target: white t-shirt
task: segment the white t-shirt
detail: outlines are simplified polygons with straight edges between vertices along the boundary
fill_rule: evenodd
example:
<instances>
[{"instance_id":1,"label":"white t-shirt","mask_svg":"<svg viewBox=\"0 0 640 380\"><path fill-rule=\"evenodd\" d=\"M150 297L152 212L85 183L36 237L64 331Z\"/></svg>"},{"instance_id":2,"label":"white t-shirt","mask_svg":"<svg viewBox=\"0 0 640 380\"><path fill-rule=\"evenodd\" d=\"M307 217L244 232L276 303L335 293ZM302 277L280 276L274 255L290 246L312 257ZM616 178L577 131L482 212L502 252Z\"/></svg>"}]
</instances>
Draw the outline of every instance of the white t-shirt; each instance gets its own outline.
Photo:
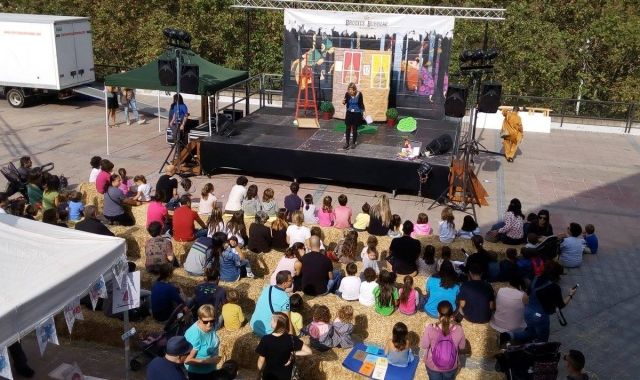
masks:
<instances>
[{"instance_id":1,"label":"white t-shirt","mask_svg":"<svg viewBox=\"0 0 640 380\"><path fill-rule=\"evenodd\" d=\"M246 187L239 185L234 185L231 190L225 207L225 212L229 212L242 210L242 202L246 195L247 190Z\"/></svg>"},{"instance_id":2,"label":"white t-shirt","mask_svg":"<svg viewBox=\"0 0 640 380\"><path fill-rule=\"evenodd\" d=\"M100 172L101 171L100 168L92 168L92 169L89 176L89 182L91 183L95 183L98 175Z\"/></svg>"},{"instance_id":3,"label":"white t-shirt","mask_svg":"<svg viewBox=\"0 0 640 380\"><path fill-rule=\"evenodd\" d=\"M289 239L290 248L294 243L299 242L305 244L305 241L311 237L310 229L305 226L297 226L293 224L288 226L286 233Z\"/></svg>"},{"instance_id":4,"label":"white t-shirt","mask_svg":"<svg viewBox=\"0 0 640 380\"><path fill-rule=\"evenodd\" d=\"M208 194L206 201L202 196L199 202L198 211L199 214L207 215L211 214L214 205L217 200L216 196L212 193Z\"/></svg>"},{"instance_id":5,"label":"white t-shirt","mask_svg":"<svg viewBox=\"0 0 640 380\"><path fill-rule=\"evenodd\" d=\"M307 210L307 205L303 206L302 211L303 211L304 219L304 223L307 224L316 224L318 223L316 207L312 204L310 204L308 209Z\"/></svg>"},{"instance_id":6,"label":"white t-shirt","mask_svg":"<svg viewBox=\"0 0 640 380\"><path fill-rule=\"evenodd\" d=\"M338 291L340 292L343 299L349 301L354 301L359 299L361 282L360 278L357 276L345 276L341 281Z\"/></svg>"},{"instance_id":7,"label":"white t-shirt","mask_svg":"<svg viewBox=\"0 0 640 380\"><path fill-rule=\"evenodd\" d=\"M143 201L150 201L151 199L151 185L149 184L144 184L144 183L137 186L137 191L138 193L142 193L140 200Z\"/></svg>"},{"instance_id":8,"label":"white t-shirt","mask_svg":"<svg viewBox=\"0 0 640 380\"><path fill-rule=\"evenodd\" d=\"M378 285L376 281L368 282L363 280L360 285L358 301L365 306L374 306L375 302L373 291Z\"/></svg>"}]
</instances>

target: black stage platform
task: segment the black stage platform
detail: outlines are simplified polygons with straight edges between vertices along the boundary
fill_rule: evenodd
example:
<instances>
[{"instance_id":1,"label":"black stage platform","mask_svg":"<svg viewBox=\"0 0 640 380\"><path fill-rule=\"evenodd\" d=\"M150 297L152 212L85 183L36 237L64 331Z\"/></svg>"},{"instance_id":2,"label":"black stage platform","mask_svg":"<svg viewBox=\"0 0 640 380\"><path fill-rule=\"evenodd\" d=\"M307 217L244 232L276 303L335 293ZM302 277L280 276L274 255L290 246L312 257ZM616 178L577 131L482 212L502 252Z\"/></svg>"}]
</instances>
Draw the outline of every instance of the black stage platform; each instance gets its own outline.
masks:
<instances>
[{"instance_id":1,"label":"black stage platform","mask_svg":"<svg viewBox=\"0 0 640 380\"><path fill-rule=\"evenodd\" d=\"M333 130L340 120L320 121L320 129L299 129L293 125L293 109L263 108L233 124L234 136L228 137L214 135L204 139L201 144L201 165L204 174L213 174L217 169L230 168L258 174L283 176L298 180L309 179L327 179L343 183L359 185L417 194L420 188L418 169L423 161L431 165L432 170L426 183L422 184L422 195L434 199L448 186L448 176L452 153L429 158L425 157L412 161L397 158L405 136L414 141L420 141L424 148L430 141L443 134L449 134L455 143L458 136L459 123L450 121L418 120L417 130L412 133L402 133L383 124L379 126L376 134L359 134L357 149L343 150L345 134Z\"/></svg>"}]
</instances>

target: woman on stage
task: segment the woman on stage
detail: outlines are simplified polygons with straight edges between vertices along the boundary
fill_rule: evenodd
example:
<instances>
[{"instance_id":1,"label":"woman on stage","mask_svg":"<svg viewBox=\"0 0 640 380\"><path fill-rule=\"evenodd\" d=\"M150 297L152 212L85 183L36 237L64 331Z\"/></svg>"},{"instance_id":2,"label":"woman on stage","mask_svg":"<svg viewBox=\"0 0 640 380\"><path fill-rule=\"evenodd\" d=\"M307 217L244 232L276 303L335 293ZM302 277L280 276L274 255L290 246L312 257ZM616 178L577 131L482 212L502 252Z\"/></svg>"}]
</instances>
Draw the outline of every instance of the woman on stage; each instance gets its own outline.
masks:
<instances>
[{"instance_id":1,"label":"woman on stage","mask_svg":"<svg viewBox=\"0 0 640 380\"><path fill-rule=\"evenodd\" d=\"M358 92L356 85L353 82L348 85L348 90L343 101L343 105L346 105L346 111L345 122L346 128L345 132L346 142L344 146L345 150L355 148L357 143L357 128L362 123L365 109L362 93ZM353 135L353 143L350 145L350 135Z\"/></svg>"}]
</instances>

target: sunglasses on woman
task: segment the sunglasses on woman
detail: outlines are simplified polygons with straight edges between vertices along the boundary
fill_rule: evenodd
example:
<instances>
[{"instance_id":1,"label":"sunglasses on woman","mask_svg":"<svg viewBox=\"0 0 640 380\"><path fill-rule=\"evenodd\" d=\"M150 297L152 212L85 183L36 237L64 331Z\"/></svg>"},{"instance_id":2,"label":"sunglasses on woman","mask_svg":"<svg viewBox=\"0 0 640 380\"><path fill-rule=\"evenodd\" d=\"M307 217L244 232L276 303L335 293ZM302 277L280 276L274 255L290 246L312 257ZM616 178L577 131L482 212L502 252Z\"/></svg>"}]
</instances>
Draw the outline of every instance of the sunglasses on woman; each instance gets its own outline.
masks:
<instances>
[{"instance_id":1,"label":"sunglasses on woman","mask_svg":"<svg viewBox=\"0 0 640 380\"><path fill-rule=\"evenodd\" d=\"M214 320L206 320L200 319L201 322L206 325L213 324Z\"/></svg>"}]
</instances>

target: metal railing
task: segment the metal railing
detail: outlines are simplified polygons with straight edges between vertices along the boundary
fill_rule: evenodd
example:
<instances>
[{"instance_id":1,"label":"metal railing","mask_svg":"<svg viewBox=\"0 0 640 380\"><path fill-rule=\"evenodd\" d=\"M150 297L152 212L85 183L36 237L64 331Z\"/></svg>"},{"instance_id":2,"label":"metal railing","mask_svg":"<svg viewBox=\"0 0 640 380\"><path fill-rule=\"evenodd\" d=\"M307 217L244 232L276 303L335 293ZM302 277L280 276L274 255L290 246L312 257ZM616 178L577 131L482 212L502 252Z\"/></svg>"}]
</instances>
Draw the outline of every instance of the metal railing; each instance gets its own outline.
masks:
<instances>
[{"instance_id":1,"label":"metal railing","mask_svg":"<svg viewBox=\"0 0 640 380\"><path fill-rule=\"evenodd\" d=\"M550 109L550 116L560 123L560 128L566 121L566 119L584 119L605 122L602 124L613 124L614 127L624 128L624 133L628 133L635 128L640 128L634 123L639 121L636 114L637 104L629 102L601 101L593 100L527 96L511 95L503 95L501 103L505 105L517 105L525 108L529 107L544 108Z\"/></svg>"},{"instance_id":2,"label":"metal railing","mask_svg":"<svg viewBox=\"0 0 640 380\"><path fill-rule=\"evenodd\" d=\"M215 112L215 119L216 133L220 133L219 128L220 123L219 114L227 110L231 110L232 123L236 121L236 104L245 102L244 116L248 116L251 112L250 107L250 101L253 96L257 95L260 101L260 109L262 106L262 80L263 78L262 74L258 74L241 81L233 84L216 92L213 96L213 109ZM228 105L220 106L220 96L231 96L231 100ZM209 123L209 135L213 133L211 122L212 116L210 112ZM211 111L211 97L208 97L208 107Z\"/></svg>"},{"instance_id":3,"label":"metal railing","mask_svg":"<svg viewBox=\"0 0 640 380\"><path fill-rule=\"evenodd\" d=\"M261 93L261 107L273 104L273 97L277 96L282 100L283 90L283 74L272 74L266 73L262 74Z\"/></svg>"}]
</instances>

